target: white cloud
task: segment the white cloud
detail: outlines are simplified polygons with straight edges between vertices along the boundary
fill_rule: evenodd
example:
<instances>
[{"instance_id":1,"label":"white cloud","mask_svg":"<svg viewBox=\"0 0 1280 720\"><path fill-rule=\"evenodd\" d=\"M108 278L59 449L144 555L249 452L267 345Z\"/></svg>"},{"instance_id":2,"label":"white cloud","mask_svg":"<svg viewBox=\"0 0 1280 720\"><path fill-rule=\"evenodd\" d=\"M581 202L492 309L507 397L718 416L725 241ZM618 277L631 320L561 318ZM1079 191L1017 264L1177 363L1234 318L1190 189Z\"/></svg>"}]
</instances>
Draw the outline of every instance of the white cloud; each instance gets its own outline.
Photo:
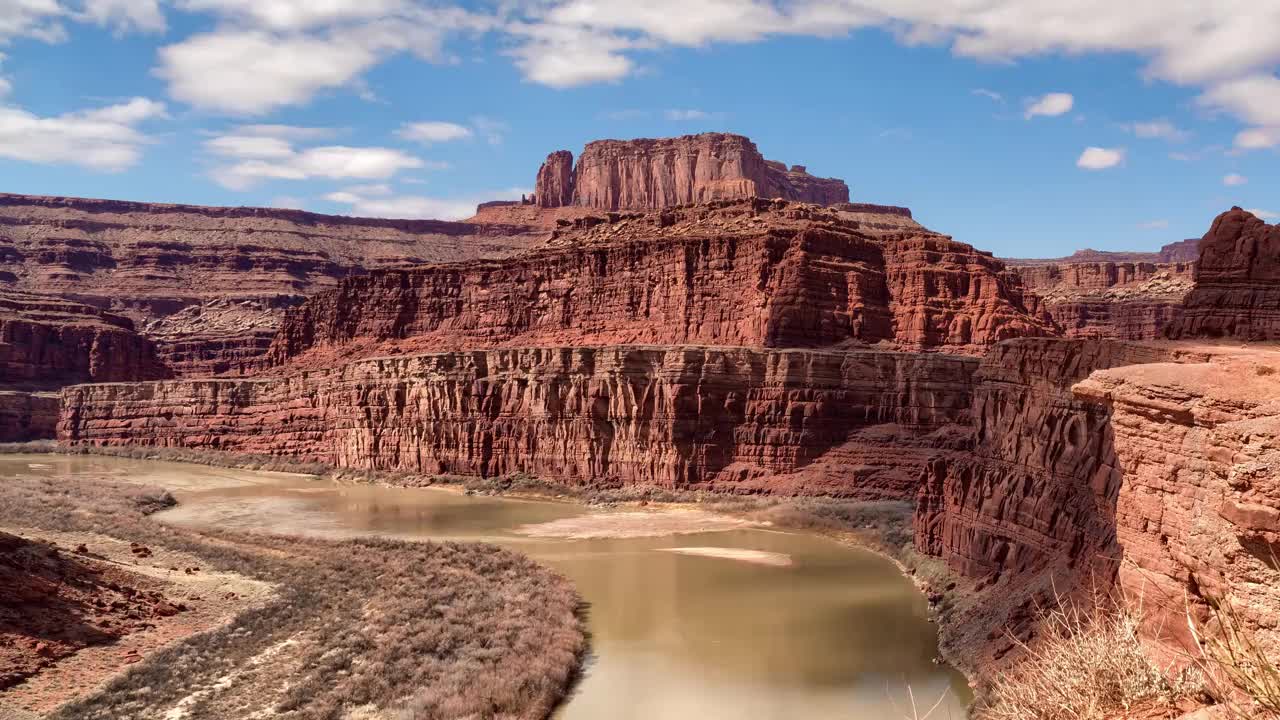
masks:
<instances>
[{"instance_id":1,"label":"white cloud","mask_svg":"<svg viewBox=\"0 0 1280 720\"><path fill-rule=\"evenodd\" d=\"M511 127L505 122L486 116L478 115L472 118L471 122L477 133L481 135L487 143L494 146L500 145L505 141L505 137Z\"/></svg>"},{"instance_id":2,"label":"white cloud","mask_svg":"<svg viewBox=\"0 0 1280 720\"><path fill-rule=\"evenodd\" d=\"M516 64L529 80L552 87L564 88L605 81L616 81L630 74L635 64L621 51L638 47L637 43L616 34L572 26L549 24L515 24L509 27L514 35L525 38L525 42L510 53L516 58Z\"/></svg>"},{"instance_id":3,"label":"white cloud","mask_svg":"<svg viewBox=\"0 0 1280 720\"><path fill-rule=\"evenodd\" d=\"M1191 136L1189 132L1179 128L1166 119L1160 119L1144 122L1138 122L1125 126L1125 129L1131 132L1137 137L1143 139L1161 139L1173 142L1183 142Z\"/></svg>"},{"instance_id":4,"label":"white cloud","mask_svg":"<svg viewBox=\"0 0 1280 720\"><path fill-rule=\"evenodd\" d=\"M448 32L486 29L491 21L456 8L428 8L405 2L392 5L375 0L365 9L345 0L314 2L299 0L275 0L265 1L211 0L200 3L199 8L230 14L231 21L210 32L196 34L158 50L159 64L154 73L168 82L172 97L200 108L236 114L253 115L307 102L323 90L359 86L363 73L396 53L409 52L426 61L441 61L443 40ZM353 17L359 21L339 22Z\"/></svg>"},{"instance_id":5,"label":"white cloud","mask_svg":"<svg viewBox=\"0 0 1280 720\"><path fill-rule=\"evenodd\" d=\"M1141 223L1137 226L1141 229L1149 230L1164 229L1168 228L1170 223L1165 219L1158 219Z\"/></svg>"},{"instance_id":6,"label":"white cloud","mask_svg":"<svg viewBox=\"0 0 1280 720\"><path fill-rule=\"evenodd\" d=\"M1260 127L1244 129L1236 135L1234 143L1236 148L1244 150L1260 149L1274 147L1280 144L1280 126L1273 128L1264 128Z\"/></svg>"},{"instance_id":7,"label":"white cloud","mask_svg":"<svg viewBox=\"0 0 1280 720\"><path fill-rule=\"evenodd\" d=\"M1125 154L1124 149L1113 148L1087 147L1077 160L1077 167L1089 170L1098 170L1111 168L1120 164L1124 160Z\"/></svg>"},{"instance_id":8,"label":"white cloud","mask_svg":"<svg viewBox=\"0 0 1280 720\"><path fill-rule=\"evenodd\" d=\"M472 137L474 133L470 128L452 122L432 121L424 122L408 123L402 126L397 132L399 136L405 139L426 144L458 140Z\"/></svg>"},{"instance_id":9,"label":"white cloud","mask_svg":"<svg viewBox=\"0 0 1280 720\"><path fill-rule=\"evenodd\" d=\"M427 165L422 160L395 149L380 147L325 146L297 149L289 141L276 137L231 134L215 137L205 142L205 148L210 154L230 161L214 167L210 174L215 181L229 189L243 190L267 180L351 179L362 180L385 180L406 169L422 168Z\"/></svg>"},{"instance_id":10,"label":"white cloud","mask_svg":"<svg viewBox=\"0 0 1280 720\"><path fill-rule=\"evenodd\" d=\"M710 114L704 111L696 109L668 109L664 114L667 119L673 121L684 121L699 120L709 118Z\"/></svg>"},{"instance_id":11,"label":"white cloud","mask_svg":"<svg viewBox=\"0 0 1280 720\"><path fill-rule=\"evenodd\" d=\"M112 28L117 32L126 32L132 30L159 32L166 30L166 22L158 0L84 0L82 18L100 25Z\"/></svg>"},{"instance_id":12,"label":"white cloud","mask_svg":"<svg viewBox=\"0 0 1280 720\"><path fill-rule=\"evenodd\" d=\"M1002 94L985 88L976 88L971 91L971 94L987 98L996 102L1004 104L1005 100Z\"/></svg>"},{"instance_id":13,"label":"white cloud","mask_svg":"<svg viewBox=\"0 0 1280 720\"><path fill-rule=\"evenodd\" d=\"M1280 219L1280 213L1268 210L1254 208L1250 208L1245 210L1251 213L1261 219L1266 220L1275 220Z\"/></svg>"},{"instance_id":14,"label":"white cloud","mask_svg":"<svg viewBox=\"0 0 1280 720\"><path fill-rule=\"evenodd\" d=\"M1267 73L1256 73L1216 84L1198 98L1198 102L1202 105L1227 111L1252 124L1267 127L1280 127L1280 77ZM1276 60L1280 60L1279 52Z\"/></svg>"},{"instance_id":15,"label":"white cloud","mask_svg":"<svg viewBox=\"0 0 1280 720\"><path fill-rule=\"evenodd\" d=\"M1068 93L1055 92L1046 94L1038 98L1029 99L1024 115L1028 119L1038 116L1060 116L1070 111L1074 105L1074 97Z\"/></svg>"},{"instance_id":16,"label":"white cloud","mask_svg":"<svg viewBox=\"0 0 1280 720\"><path fill-rule=\"evenodd\" d=\"M78 165L93 170L113 172L126 169L136 164L141 157L141 149L150 139L135 127L145 121L165 116L165 105L145 98L134 98L120 104L48 117L41 117L16 107L0 107L0 156L34 163Z\"/></svg>"},{"instance_id":17,"label":"white cloud","mask_svg":"<svg viewBox=\"0 0 1280 720\"><path fill-rule=\"evenodd\" d=\"M376 197L360 192L360 188L354 187L324 195L324 200L350 206L350 212L359 216L398 218L460 220L473 216L478 202L499 199L517 199L531 191L527 189L515 188L486 195L462 198L440 198L423 196L391 195L379 193Z\"/></svg>"},{"instance_id":18,"label":"white cloud","mask_svg":"<svg viewBox=\"0 0 1280 720\"><path fill-rule=\"evenodd\" d=\"M407 3L397 0L179 0L179 6L186 10L210 12L235 19L244 23L281 30L300 30L345 21L386 17L406 7Z\"/></svg>"},{"instance_id":19,"label":"white cloud","mask_svg":"<svg viewBox=\"0 0 1280 720\"><path fill-rule=\"evenodd\" d=\"M1239 186L1247 184L1248 180L1245 176L1233 173L1225 176L1222 181L1225 186Z\"/></svg>"}]
</instances>

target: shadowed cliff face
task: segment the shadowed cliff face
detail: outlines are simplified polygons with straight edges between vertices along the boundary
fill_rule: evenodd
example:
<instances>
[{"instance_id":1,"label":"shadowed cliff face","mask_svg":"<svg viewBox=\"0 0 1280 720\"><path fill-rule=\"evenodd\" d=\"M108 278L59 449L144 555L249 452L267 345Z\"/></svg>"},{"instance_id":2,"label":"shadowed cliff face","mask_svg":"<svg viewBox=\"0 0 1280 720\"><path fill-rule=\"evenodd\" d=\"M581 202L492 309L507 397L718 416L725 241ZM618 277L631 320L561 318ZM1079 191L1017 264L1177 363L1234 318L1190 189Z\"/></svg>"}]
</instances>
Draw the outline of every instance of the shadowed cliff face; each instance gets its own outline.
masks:
<instances>
[{"instance_id":1,"label":"shadowed cliff face","mask_svg":"<svg viewBox=\"0 0 1280 720\"><path fill-rule=\"evenodd\" d=\"M349 467L422 473L494 476L523 472L590 485L647 484L669 487L710 486L729 491L768 491L901 499L911 497L922 462L940 444L946 445L968 413L970 380L976 359L878 352L775 351L681 347L610 347L472 351L368 360L266 380L205 380L78 386L64 390L60 437L69 442L101 445L146 444L284 455Z\"/></svg>"},{"instance_id":2,"label":"shadowed cliff face","mask_svg":"<svg viewBox=\"0 0 1280 720\"><path fill-rule=\"evenodd\" d=\"M974 353L1004 338L1048 334L1050 327L1025 311L1018 279L993 257L929 231L890 233L862 231L860 222L814 206L757 200L718 203L647 213L588 218L554 233L550 248L499 263L464 263L374 273L345 281L335 290L319 294L289 314L269 354L273 365L322 365L343 358L455 348L574 344L602 345L640 343L729 345L755 347L817 347L881 343L904 349L938 349Z\"/></svg>"},{"instance_id":3,"label":"shadowed cliff face","mask_svg":"<svg viewBox=\"0 0 1280 720\"><path fill-rule=\"evenodd\" d=\"M1224 337L1255 341L1280 339L1280 226L1269 225L1245 210L1236 207L1218 216L1210 230L1199 243L1200 255L1195 276L1195 287L1188 296L1182 318L1171 327L1169 334L1173 338Z\"/></svg>"},{"instance_id":4,"label":"shadowed cliff face","mask_svg":"<svg viewBox=\"0 0 1280 720\"><path fill-rule=\"evenodd\" d=\"M849 189L842 180L813 177L803 166L791 166L766 160L749 138L717 132L675 138L595 141L587 144L575 167L571 152L563 150L550 154L538 173L534 201L544 209L572 205L610 210L656 209L725 199L776 198L826 205L849 202Z\"/></svg>"},{"instance_id":5,"label":"shadowed cliff face","mask_svg":"<svg viewBox=\"0 0 1280 720\"><path fill-rule=\"evenodd\" d=\"M1068 262L1039 265L1017 264L1010 266L1020 276L1027 291L1027 303L1030 311L1048 319L1063 337L1089 337L1122 340L1151 340L1164 337L1167 330L1180 316L1184 300L1192 286L1193 263L1101 262Z\"/></svg>"}]
</instances>

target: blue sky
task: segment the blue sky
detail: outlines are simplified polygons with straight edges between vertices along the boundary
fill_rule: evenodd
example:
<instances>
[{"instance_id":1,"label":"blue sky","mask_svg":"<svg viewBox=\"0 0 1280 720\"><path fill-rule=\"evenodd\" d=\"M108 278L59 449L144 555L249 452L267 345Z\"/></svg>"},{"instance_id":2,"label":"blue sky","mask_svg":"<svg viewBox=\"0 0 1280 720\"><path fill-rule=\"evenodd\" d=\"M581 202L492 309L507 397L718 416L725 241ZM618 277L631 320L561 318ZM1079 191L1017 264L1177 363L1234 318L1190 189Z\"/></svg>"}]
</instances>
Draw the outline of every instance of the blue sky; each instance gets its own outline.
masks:
<instances>
[{"instance_id":1,"label":"blue sky","mask_svg":"<svg viewBox=\"0 0 1280 720\"><path fill-rule=\"evenodd\" d=\"M208 204L296 206L323 213L458 218L477 202L526 193L545 154L600 138L654 137L721 129L749 135L768 157L848 180L856 201L909 205L925 225L1004 256L1056 256L1081 248L1141 250L1204 233L1214 215L1235 203L1280 220L1280 31L1280 0L1131 0L1080 0L1067 6L1058 0L516 0L454 4L400 0L0 0L0 191Z\"/></svg>"}]
</instances>

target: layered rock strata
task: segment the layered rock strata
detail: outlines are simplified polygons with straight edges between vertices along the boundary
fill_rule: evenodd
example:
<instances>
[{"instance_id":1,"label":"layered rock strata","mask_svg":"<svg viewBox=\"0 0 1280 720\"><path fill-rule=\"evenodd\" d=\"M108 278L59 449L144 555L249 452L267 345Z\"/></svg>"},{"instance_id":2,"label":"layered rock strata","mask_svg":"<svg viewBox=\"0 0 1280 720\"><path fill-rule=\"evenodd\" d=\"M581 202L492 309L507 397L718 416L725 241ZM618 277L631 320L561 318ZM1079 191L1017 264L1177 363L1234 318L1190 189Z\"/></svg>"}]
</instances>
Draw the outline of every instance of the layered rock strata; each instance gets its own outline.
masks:
<instances>
[{"instance_id":1,"label":"layered rock strata","mask_svg":"<svg viewBox=\"0 0 1280 720\"><path fill-rule=\"evenodd\" d=\"M307 294L336 284L340 279L373 268L511 254L539 242L546 233L541 229L506 225L350 218L279 209L207 207L0 194L0 288L62 296L131 318L141 331L177 312L215 300L275 305L279 310ZM234 366L241 356L266 348L259 338L246 341L244 331L208 329L201 337L189 336L181 353L202 357L198 362L180 363L179 369L206 372L224 362ZM272 333L280 317L278 310L261 331Z\"/></svg>"},{"instance_id":2,"label":"layered rock strata","mask_svg":"<svg viewBox=\"0 0 1280 720\"><path fill-rule=\"evenodd\" d=\"M1269 225L1249 212L1236 207L1217 217L1208 233L1201 239L1193 289L1187 297L1182 317L1169 329L1171 337L1223 337L1244 340L1280 340L1280 226Z\"/></svg>"},{"instance_id":3,"label":"layered rock strata","mask_svg":"<svg viewBox=\"0 0 1280 720\"><path fill-rule=\"evenodd\" d=\"M1019 280L997 260L968 246L929 232L869 233L836 212L780 201L751 200L670 209L662 212L587 218L557 232L550 248L501 262L475 262L376 272L343 281L337 289L320 293L289 313L269 355L273 365L324 365L343 358L444 349L573 344L695 344L759 347L809 347L880 343L899 348L975 352L1004 338L1049 334L1051 327L1025 310Z\"/></svg>"},{"instance_id":4,"label":"layered rock strata","mask_svg":"<svg viewBox=\"0 0 1280 720\"><path fill-rule=\"evenodd\" d=\"M804 166L791 166L766 160L752 141L742 135L706 133L675 138L595 141L587 144L574 167L571 153L562 150L551 154L538 172L534 201L545 208L573 205L609 210L657 209L718 200L756 197L785 199L827 205L849 202L849 189L842 180L812 177Z\"/></svg>"},{"instance_id":5,"label":"layered rock strata","mask_svg":"<svg viewBox=\"0 0 1280 720\"><path fill-rule=\"evenodd\" d=\"M1088 337L1125 340L1150 340L1164 337L1166 331L1180 316L1184 299L1191 289L1194 263L1099 262L1012 266L1026 288L1029 308L1051 322L1061 336L1073 338Z\"/></svg>"},{"instance_id":6,"label":"layered rock strata","mask_svg":"<svg viewBox=\"0 0 1280 720\"><path fill-rule=\"evenodd\" d=\"M158 360L151 342L137 333L129 319L108 313L91 306L55 297L15 291L0 291L0 388L19 389L36 389L56 387L69 383L100 382L168 377L170 373Z\"/></svg>"},{"instance_id":7,"label":"layered rock strata","mask_svg":"<svg viewBox=\"0 0 1280 720\"><path fill-rule=\"evenodd\" d=\"M978 361L959 357L866 351L821 352L684 347L611 347L490 350L370 359L337 367L257 380L197 380L76 386L64 390L59 435L67 443L98 445L137 444L283 455L348 467L421 473L492 476L520 472L585 484L637 483L673 487L705 486L732 491L769 491L899 499L911 497L925 456L952 440L968 415L970 379Z\"/></svg>"},{"instance_id":8,"label":"layered rock strata","mask_svg":"<svg viewBox=\"0 0 1280 720\"><path fill-rule=\"evenodd\" d=\"M1123 554L1118 578L1128 597L1143 599L1153 626L1171 640L1187 645L1185 614L1189 601L1193 614L1210 602L1228 602L1263 647L1280 654L1280 485L1280 349L1217 350L1212 362L1192 365L1150 364L1116 368L1096 373L1074 387L1074 397L1107 410L1117 471L1123 478L1116 503L1116 537Z\"/></svg>"},{"instance_id":9,"label":"layered rock strata","mask_svg":"<svg viewBox=\"0 0 1280 720\"><path fill-rule=\"evenodd\" d=\"M0 442L21 442L38 439L51 439L55 437L60 407L58 394L51 392L32 392L0 390Z\"/></svg>"}]
</instances>

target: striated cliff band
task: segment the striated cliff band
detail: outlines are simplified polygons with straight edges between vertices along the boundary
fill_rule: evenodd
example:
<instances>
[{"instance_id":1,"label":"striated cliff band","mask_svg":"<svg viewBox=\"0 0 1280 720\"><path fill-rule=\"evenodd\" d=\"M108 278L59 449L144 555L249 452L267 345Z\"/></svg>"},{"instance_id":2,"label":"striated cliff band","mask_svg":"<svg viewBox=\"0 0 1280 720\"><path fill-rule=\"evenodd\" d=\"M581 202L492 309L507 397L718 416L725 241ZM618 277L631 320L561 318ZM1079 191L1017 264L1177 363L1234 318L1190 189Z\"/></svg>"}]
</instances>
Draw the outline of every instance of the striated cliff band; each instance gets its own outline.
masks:
<instances>
[{"instance_id":1,"label":"striated cliff band","mask_svg":"<svg viewBox=\"0 0 1280 720\"><path fill-rule=\"evenodd\" d=\"M657 212L592 216L566 225L553 234L548 247L500 262L471 262L375 272L347 279L289 312L268 356L272 365L315 366L346 358L447 349L575 344L697 344L760 347L817 347L882 344L890 348L943 350L972 353L1005 338L1051 334L1051 326L1027 311L1019 278L988 254L924 229L891 232L863 227L867 213L756 199L687 206Z\"/></svg>"},{"instance_id":2,"label":"striated cliff band","mask_svg":"<svg viewBox=\"0 0 1280 720\"><path fill-rule=\"evenodd\" d=\"M291 456L345 467L433 474L497 476L521 472L587 485L647 484L673 488L700 486L734 492L763 490L876 498L910 498L927 455L959 433L970 406L970 378L978 361L960 357L867 351L756 350L740 348L614 346L470 351L368 359L329 369L300 371L277 378L202 380L76 386L64 390L60 437L68 443L96 445L140 444Z\"/></svg>"},{"instance_id":3,"label":"striated cliff band","mask_svg":"<svg viewBox=\"0 0 1280 720\"><path fill-rule=\"evenodd\" d=\"M130 318L140 333L154 341L161 361L180 375L240 374L251 369L251 360L265 350L285 308L347 276L379 267L508 255L542 239L541 229L488 224L338 217L285 209L209 207L70 198L0 194L0 288L60 296Z\"/></svg>"}]
</instances>

